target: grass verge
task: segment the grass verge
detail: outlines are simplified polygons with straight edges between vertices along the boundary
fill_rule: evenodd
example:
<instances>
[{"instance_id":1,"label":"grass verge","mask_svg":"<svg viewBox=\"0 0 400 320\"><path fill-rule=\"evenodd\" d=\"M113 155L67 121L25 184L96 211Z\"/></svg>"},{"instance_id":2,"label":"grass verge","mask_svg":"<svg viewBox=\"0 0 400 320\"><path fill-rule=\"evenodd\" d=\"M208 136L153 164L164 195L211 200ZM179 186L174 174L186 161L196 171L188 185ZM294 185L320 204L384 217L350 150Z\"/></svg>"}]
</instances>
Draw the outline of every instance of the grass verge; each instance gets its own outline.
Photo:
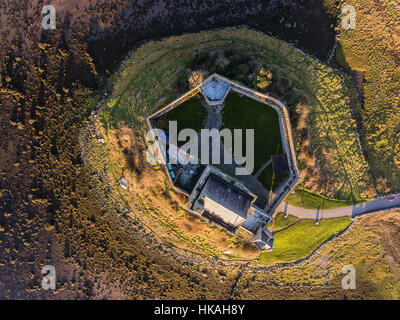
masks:
<instances>
[{"instance_id":1,"label":"grass verge","mask_svg":"<svg viewBox=\"0 0 400 320\"><path fill-rule=\"evenodd\" d=\"M357 204L357 202L333 199L317 194L305 189L298 188L294 194L290 194L286 197L285 201L294 206L298 207L302 207L306 209L324 209L324 210L340 208Z\"/></svg>"},{"instance_id":2,"label":"grass verge","mask_svg":"<svg viewBox=\"0 0 400 320\"><path fill-rule=\"evenodd\" d=\"M347 217L342 218L321 220L319 225L315 225L315 221L306 219L300 221L289 228L275 234L275 246L273 251L261 253L259 259L260 262L268 265L280 262L291 262L307 256L315 250L323 243L330 238L350 225L351 219Z\"/></svg>"}]
</instances>

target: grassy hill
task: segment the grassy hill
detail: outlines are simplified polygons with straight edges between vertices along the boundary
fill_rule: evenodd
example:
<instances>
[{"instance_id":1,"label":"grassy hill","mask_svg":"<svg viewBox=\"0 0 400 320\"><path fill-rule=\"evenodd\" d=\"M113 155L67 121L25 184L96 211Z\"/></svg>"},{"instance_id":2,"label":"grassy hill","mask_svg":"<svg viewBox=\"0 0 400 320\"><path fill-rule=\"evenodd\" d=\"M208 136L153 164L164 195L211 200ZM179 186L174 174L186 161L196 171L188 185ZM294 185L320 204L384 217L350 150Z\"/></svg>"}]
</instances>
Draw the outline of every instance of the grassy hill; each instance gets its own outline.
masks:
<instances>
[{"instance_id":1,"label":"grassy hill","mask_svg":"<svg viewBox=\"0 0 400 320\"><path fill-rule=\"evenodd\" d=\"M368 189L371 184L368 165L364 158L357 136L356 123L352 116L351 106L357 106L357 99L352 92L356 90L345 85L346 76L315 60L284 42L245 28L228 28L223 30L185 35L147 43L134 52L122 65L120 69L108 82L114 86L110 101L117 101L112 108L107 109L103 117L117 126L121 121L140 128L144 109L164 95L178 92L173 83L178 71L190 63L199 48L205 51L233 48L242 54L250 57L259 64L274 71L275 78L289 83L291 93L296 93L304 103L292 102L290 108L302 180L306 187L321 192L320 184L329 182L327 187L322 190L326 195L342 199L358 199L366 197ZM299 121L304 115L309 125L304 128ZM161 106L156 105L146 111L147 116ZM283 98L290 100L288 95L282 94ZM308 132L304 139L304 131Z\"/></svg>"}]
</instances>

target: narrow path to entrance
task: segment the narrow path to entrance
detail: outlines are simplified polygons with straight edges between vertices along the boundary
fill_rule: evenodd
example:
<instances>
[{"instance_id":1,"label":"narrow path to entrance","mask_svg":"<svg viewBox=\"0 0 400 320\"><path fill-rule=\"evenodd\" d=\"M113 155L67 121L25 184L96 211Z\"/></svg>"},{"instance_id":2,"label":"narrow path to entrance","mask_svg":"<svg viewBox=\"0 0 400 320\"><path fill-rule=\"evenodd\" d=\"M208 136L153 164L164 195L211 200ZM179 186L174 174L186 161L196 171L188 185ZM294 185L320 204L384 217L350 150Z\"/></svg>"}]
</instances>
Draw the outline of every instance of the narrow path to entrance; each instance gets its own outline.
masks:
<instances>
[{"instance_id":1,"label":"narrow path to entrance","mask_svg":"<svg viewBox=\"0 0 400 320\"><path fill-rule=\"evenodd\" d=\"M259 176L265 168L269 166L272 162L272 158L271 157L268 161L263 164L263 165L258 171L255 175L256 178L260 177Z\"/></svg>"},{"instance_id":2,"label":"narrow path to entrance","mask_svg":"<svg viewBox=\"0 0 400 320\"><path fill-rule=\"evenodd\" d=\"M222 119L221 110L223 109L223 105L209 105L205 102L203 102L204 105L207 110L207 117L205 125L205 129L215 129L219 130L222 125Z\"/></svg>"}]
</instances>

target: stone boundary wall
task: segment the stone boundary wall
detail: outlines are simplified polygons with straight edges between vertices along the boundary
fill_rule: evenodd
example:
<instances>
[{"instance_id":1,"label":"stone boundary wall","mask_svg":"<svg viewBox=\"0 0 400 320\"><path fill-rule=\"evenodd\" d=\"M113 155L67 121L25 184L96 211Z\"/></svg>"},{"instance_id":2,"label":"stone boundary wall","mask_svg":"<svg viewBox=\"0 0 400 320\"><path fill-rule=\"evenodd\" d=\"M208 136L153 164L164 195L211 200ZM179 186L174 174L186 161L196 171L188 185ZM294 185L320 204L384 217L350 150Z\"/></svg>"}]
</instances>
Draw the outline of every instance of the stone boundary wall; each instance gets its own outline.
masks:
<instances>
[{"instance_id":1,"label":"stone boundary wall","mask_svg":"<svg viewBox=\"0 0 400 320\"><path fill-rule=\"evenodd\" d=\"M178 106L187 100L199 93L201 93L201 89L199 85L189 91L183 95L179 97L163 108L154 113L147 118L147 122L149 122L152 118L163 115L164 114L170 111Z\"/></svg>"}]
</instances>

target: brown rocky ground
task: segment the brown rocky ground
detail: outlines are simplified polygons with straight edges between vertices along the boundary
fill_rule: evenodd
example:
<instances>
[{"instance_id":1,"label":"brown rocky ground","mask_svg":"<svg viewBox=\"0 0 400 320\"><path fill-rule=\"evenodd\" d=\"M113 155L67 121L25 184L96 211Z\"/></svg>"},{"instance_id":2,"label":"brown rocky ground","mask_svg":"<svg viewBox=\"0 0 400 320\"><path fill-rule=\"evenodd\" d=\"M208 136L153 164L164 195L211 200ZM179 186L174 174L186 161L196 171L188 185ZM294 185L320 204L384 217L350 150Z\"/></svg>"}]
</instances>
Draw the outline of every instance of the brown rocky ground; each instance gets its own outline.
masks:
<instances>
[{"instance_id":1,"label":"brown rocky ground","mask_svg":"<svg viewBox=\"0 0 400 320\"><path fill-rule=\"evenodd\" d=\"M158 7L150 6L148 2L110 1L56 1L58 28L52 32L40 32L40 14L42 1L1 2L0 98L0 173L0 298L57 299L96 298L112 299L127 298L142 299L167 298L171 299L234 298L343 298L343 292L335 288L322 288L311 291L307 288L289 290L261 282L254 282L250 288L247 280L237 281L238 268L233 268L226 273L205 269L194 256L189 256L184 264L177 261L167 246L158 246L139 221L120 218L123 207L112 202L105 208L99 198L107 199L107 193L99 195L89 180L97 173L85 169L80 155L79 134L83 123L96 103L89 98L104 82L123 56L140 40L201 29L254 22L254 27L272 32L322 58L326 56L333 43L332 19L325 12L320 2L285 1L259 2L250 6L241 1L222 4L205 5L200 1L158 2ZM57 291L45 291L40 288L41 268L46 264L55 265L57 273ZM367 285L351 296L357 298L375 294ZM386 227L388 241L397 230ZM133 143L121 136L120 143L128 147ZM134 158L133 166L140 170L139 158ZM280 24L282 14L287 21ZM107 178L100 175L98 183Z\"/></svg>"}]
</instances>

